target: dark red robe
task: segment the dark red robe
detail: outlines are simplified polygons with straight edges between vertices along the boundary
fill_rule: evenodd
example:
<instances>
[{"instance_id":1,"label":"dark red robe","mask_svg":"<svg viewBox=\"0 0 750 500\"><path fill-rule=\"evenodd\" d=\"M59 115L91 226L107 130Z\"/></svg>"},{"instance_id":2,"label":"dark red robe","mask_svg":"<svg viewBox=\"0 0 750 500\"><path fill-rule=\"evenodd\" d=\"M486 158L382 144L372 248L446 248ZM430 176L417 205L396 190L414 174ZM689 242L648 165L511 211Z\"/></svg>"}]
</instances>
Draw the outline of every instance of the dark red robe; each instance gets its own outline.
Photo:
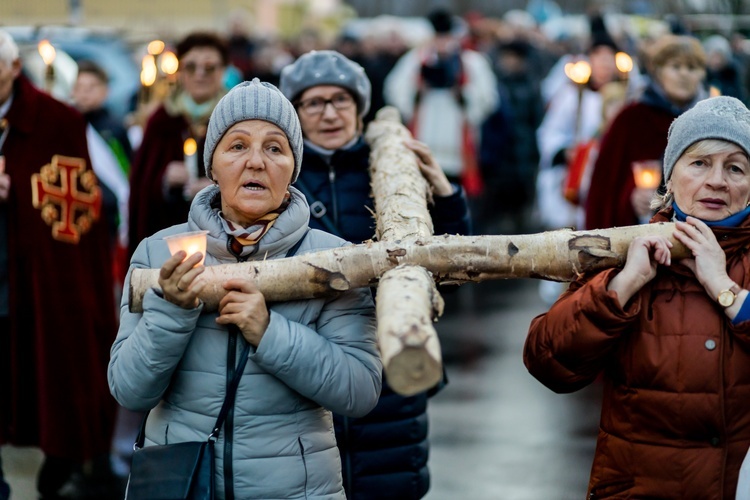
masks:
<instances>
[{"instance_id":1,"label":"dark red robe","mask_svg":"<svg viewBox=\"0 0 750 500\"><path fill-rule=\"evenodd\" d=\"M626 107L619 113L603 136L599 152L592 175L586 206L586 229L593 229L640 224L638 218L633 210L630 198L635 185L631 166L632 162L642 160L662 160L667 143L667 135L670 124L675 119L675 115L665 109L642 103L635 103Z\"/></svg>"},{"instance_id":2,"label":"dark red robe","mask_svg":"<svg viewBox=\"0 0 750 500\"><path fill-rule=\"evenodd\" d=\"M48 221L43 220L44 209L34 207L34 193L40 196L53 187L36 176L46 164L54 164L55 154L85 161L85 171L91 171L83 117L71 108L34 88L22 75L15 81L12 106L6 116L10 129L3 151L12 186L7 204L7 246L9 261L9 317L0 323L0 443L37 446L47 455L75 460L84 460L109 451L116 404L109 391L106 376L109 351L117 331L112 276L110 239L105 220L101 216L88 227L85 220L75 218L74 224L55 226L49 216L55 216L51 206L47 210ZM85 202L76 214L88 213L87 193L91 187L79 174L74 197ZM72 199L56 206L61 216Z\"/></svg>"},{"instance_id":3,"label":"dark red robe","mask_svg":"<svg viewBox=\"0 0 750 500\"><path fill-rule=\"evenodd\" d=\"M188 122L182 115L169 115L164 106L160 106L150 117L145 128L143 139L131 168L130 183L131 194L129 208L129 245L128 260L142 240L160 230L186 221L191 201L184 199L180 188L164 191L164 177L167 165L172 161L184 161L183 145L185 140L192 135ZM205 139L197 136L198 148L197 153L199 177L204 175L203 160L203 147Z\"/></svg>"}]
</instances>

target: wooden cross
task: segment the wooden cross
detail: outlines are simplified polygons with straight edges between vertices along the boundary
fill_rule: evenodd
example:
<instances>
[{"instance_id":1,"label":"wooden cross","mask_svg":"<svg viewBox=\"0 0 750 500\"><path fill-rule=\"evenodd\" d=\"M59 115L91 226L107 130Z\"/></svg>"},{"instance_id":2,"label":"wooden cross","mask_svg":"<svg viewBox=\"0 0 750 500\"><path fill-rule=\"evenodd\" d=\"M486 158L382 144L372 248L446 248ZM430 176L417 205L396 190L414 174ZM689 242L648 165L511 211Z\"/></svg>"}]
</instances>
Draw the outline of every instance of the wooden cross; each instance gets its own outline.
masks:
<instances>
[{"instance_id":1,"label":"wooden cross","mask_svg":"<svg viewBox=\"0 0 750 500\"><path fill-rule=\"evenodd\" d=\"M442 378L442 363L439 342L433 324L442 313L443 302L435 283L478 282L491 279L526 278L572 281L583 273L624 265L630 241L637 236L660 234L672 241L674 258L688 257L689 251L672 236L674 223L662 223L580 232L565 229L528 235L434 236L427 204L430 194L429 187L419 170L414 153L402 143L411 135L402 124L396 108L386 107L378 111L365 136L371 146L371 182L375 204L377 241L316 252L290 258L209 266L200 277L208 282L200 296L206 310L215 310L226 292L220 284L232 277L251 277L269 302L322 297L359 287L378 286L376 302L378 340L388 384L401 395L412 395L433 387ZM129 302L131 312L141 312L143 296L147 289L158 286L159 269L135 269L131 274Z\"/></svg>"}]
</instances>

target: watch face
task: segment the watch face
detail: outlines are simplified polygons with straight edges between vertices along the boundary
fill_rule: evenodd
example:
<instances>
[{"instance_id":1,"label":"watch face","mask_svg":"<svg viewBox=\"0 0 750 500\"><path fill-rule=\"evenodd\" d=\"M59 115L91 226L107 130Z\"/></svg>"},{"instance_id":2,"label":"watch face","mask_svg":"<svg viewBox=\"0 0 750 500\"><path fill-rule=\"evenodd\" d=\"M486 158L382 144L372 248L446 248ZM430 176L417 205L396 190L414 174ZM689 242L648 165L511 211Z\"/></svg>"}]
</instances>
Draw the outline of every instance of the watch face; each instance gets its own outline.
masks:
<instances>
[{"instance_id":1,"label":"watch face","mask_svg":"<svg viewBox=\"0 0 750 500\"><path fill-rule=\"evenodd\" d=\"M730 290L724 290L719 294L718 299L719 304L723 306L723 307L727 307L731 306L734 302L735 298L735 294Z\"/></svg>"}]
</instances>

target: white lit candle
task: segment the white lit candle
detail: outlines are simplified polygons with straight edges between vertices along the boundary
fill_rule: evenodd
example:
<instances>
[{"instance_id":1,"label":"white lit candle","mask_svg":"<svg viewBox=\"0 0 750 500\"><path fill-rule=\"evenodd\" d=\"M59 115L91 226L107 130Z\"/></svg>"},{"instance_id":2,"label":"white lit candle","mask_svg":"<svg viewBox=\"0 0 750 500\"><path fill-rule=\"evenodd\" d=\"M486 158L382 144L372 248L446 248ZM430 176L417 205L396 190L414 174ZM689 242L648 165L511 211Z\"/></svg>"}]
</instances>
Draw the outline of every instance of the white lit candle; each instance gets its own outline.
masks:
<instances>
[{"instance_id":1,"label":"white lit candle","mask_svg":"<svg viewBox=\"0 0 750 500\"><path fill-rule=\"evenodd\" d=\"M204 256L197 265L202 265L204 261L205 257L207 238L206 236L209 231L202 230L198 231L195 231L177 234L177 235L163 237L167 243L171 256L181 250L185 251L188 257L200 251Z\"/></svg>"},{"instance_id":2,"label":"white lit candle","mask_svg":"<svg viewBox=\"0 0 750 500\"><path fill-rule=\"evenodd\" d=\"M185 140L183 149L184 151L184 162L187 169L190 181L194 181L198 179L197 146L196 140L190 137Z\"/></svg>"}]
</instances>

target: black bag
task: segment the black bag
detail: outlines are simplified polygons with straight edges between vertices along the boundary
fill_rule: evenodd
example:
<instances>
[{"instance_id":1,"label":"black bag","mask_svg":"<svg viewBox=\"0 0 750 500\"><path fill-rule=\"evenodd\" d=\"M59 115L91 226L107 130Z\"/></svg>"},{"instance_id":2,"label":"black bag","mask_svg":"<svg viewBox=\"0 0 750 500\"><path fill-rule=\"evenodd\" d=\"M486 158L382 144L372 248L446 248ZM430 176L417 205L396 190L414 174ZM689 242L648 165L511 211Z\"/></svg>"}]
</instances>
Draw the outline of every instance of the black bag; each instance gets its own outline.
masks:
<instances>
[{"instance_id":1,"label":"black bag","mask_svg":"<svg viewBox=\"0 0 750 500\"><path fill-rule=\"evenodd\" d=\"M144 447L145 435L145 425L148 413L144 418L134 449L125 500L212 500L214 496L214 445L230 407L233 404L239 382L249 354L249 344L245 344L234 377L227 388L227 394L214 428L206 441L184 442L166 445Z\"/></svg>"}]
</instances>

